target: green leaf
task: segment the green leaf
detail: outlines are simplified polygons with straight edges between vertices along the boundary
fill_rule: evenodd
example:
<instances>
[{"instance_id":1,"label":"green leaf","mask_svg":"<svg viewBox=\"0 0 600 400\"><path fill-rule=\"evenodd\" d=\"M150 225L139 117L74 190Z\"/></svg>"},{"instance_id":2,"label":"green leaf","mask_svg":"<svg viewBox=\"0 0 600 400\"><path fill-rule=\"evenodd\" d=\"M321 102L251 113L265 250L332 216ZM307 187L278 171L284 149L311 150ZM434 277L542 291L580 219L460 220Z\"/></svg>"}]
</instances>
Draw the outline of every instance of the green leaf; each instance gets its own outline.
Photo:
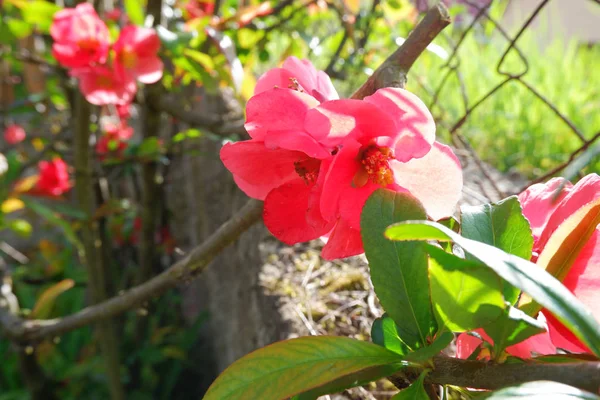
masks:
<instances>
[{"instance_id":1,"label":"green leaf","mask_svg":"<svg viewBox=\"0 0 600 400\"><path fill-rule=\"evenodd\" d=\"M24 38L28 36L32 33L32 28L30 24L25 21L19 19L9 18L5 21L10 31L15 37L19 39Z\"/></svg>"},{"instance_id":2,"label":"green leaf","mask_svg":"<svg viewBox=\"0 0 600 400\"><path fill-rule=\"evenodd\" d=\"M37 300L31 313L31 317L37 319L45 319L49 318L54 305L57 299L61 294L74 287L75 283L72 279L65 279L51 286L42 292Z\"/></svg>"},{"instance_id":3,"label":"green leaf","mask_svg":"<svg viewBox=\"0 0 600 400\"><path fill-rule=\"evenodd\" d=\"M129 18L131 22L137 25L144 25L144 14L143 5L141 0L124 0L124 5L126 13Z\"/></svg>"},{"instance_id":4,"label":"green leaf","mask_svg":"<svg viewBox=\"0 0 600 400\"><path fill-rule=\"evenodd\" d=\"M420 362L428 360L437 355L441 352L451 343L454 338L454 334L450 332L446 331L437 336L432 343L426 347L420 349L414 352L410 353L405 356L405 360L409 361Z\"/></svg>"},{"instance_id":5,"label":"green leaf","mask_svg":"<svg viewBox=\"0 0 600 400\"><path fill-rule=\"evenodd\" d=\"M593 394L565 384L551 381L536 381L529 382L516 386L509 387L478 397L478 399L495 400L505 400L520 398L530 400L544 400L548 399L557 400L573 400L577 399L594 400L599 400L600 397Z\"/></svg>"},{"instance_id":6,"label":"green leaf","mask_svg":"<svg viewBox=\"0 0 600 400\"><path fill-rule=\"evenodd\" d=\"M45 219L50 223L62 229L62 230L67 238L77 249L81 251L83 247L77 236L73 230L70 224L59 216L54 211L43 204L33 200L23 197L22 199L26 206L40 216Z\"/></svg>"},{"instance_id":7,"label":"green leaf","mask_svg":"<svg viewBox=\"0 0 600 400\"><path fill-rule=\"evenodd\" d=\"M212 59L208 54L200 52L195 50L189 49L184 49L183 52L184 55L192 59L203 67L209 73L214 71L215 67L214 63Z\"/></svg>"},{"instance_id":8,"label":"green leaf","mask_svg":"<svg viewBox=\"0 0 600 400\"><path fill-rule=\"evenodd\" d=\"M406 193L398 193L380 188L370 196L362 210L361 219L361 233L366 256L369 262L371 277L376 293L384 309L398 325L398 332L403 342L413 350L426 345L428 337L436 331L436 324L429 295L429 280L427 270L427 256L423 244L418 242L396 243L386 240L384 233L386 227L395 222L418 218L422 219L426 218L425 210L418 200Z\"/></svg>"},{"instance_id":9,"label":"green leaf","mask_svg":"<svg viewBox=\"0 0 600 400\"><path fill-rule=\"evenodd\" d=\"M24 3L24 6L20 9L25 22L31 25L36 25L41 33L49 33L50 26L51 26L54 14L62 8L50 2L43 0L32 0Z\"/></svg>"},{"instance_id":10,"label":"green leaf","mask_svg":"<svg viewBox=\"0 0 600 400\"><path fill-rule=\"evenodd\" d=\"M480 262L462 259L439 248L431 245L426 245L430 256L429 269L432 302L434 311L440 325L454 332L463 332L478 328L498 318L501 314L504 307L504 298L502 294L503 281L492 271L483 267Z\"/></svg>"},{"instance_id":11,"label":"green leaf","mask_svg":"<svg viewBox=\"0 0 600 400\"><path fill-rule=\"evenodd\" d=\"M511 284L527 293L536 302L551 312L583 342L587 345L594 354L600 355L600 325L594 318L590 310L583 304L566 288L557 280L545 271L534 264L521 258L508 254L497 248L462 237L449 229L437 223L426 221L409 221L411 222L397 224L389 228L386 232L386 236L393 240L451 240L482 262Z\"/></svg>"},{"instance_id":12,"label":"green leaf","mask_svg":"<svg viewBox=\"0 0 600 400\"><path fill-rule=\"evenodd\" d=\"M391 400L429 400L429 397L427 393L424 388L424 381L427 371L423 371L417 380L412 383L409 387L401 391L394 396Z\"/></svg>"},{"instance_id":13,"label":"green leaf","mask_svg":"<svg viewBox=\"0 0 600 400\"><path fill-rule=\"evenodd\" d=\"M309 392L306 396L329 393L333 390L340 390L340 384L351 385L356 381L373 380L390 375L406 365L398 354L374 344L341 337L315 336L317 337L305 337L278 342L255 351L239 359L226 369L213 383L206 394L204 400L250 399L277 400Z\"/></svg>"},{"instance_id":14,"label":"green leaf","mask_svg":"<svg viewBox=\"0 0 600 400\"><path fill-rule=\"evenodd\" d=\"M509 306L499 318L483 327L485 331L494 342L494 353L499 354L507 347L523 341L532 336L546 331L544 324L533 318L515 307Z\"/></svg>"},{"instance_id":15,"label":"green leaf","mask_svg":"<svg viewBox=\"0 0 600 400\"><path fill-rule=\"evenodd\" d=\"M512 196L496 203L473 206L465 206L461 208L462 232L463 237L491 245L511 254L518 256L527 260L531 259L533 244L533 237L529 222L523 215L517 196ZM508 284L504 290L505 299L513 305L518 298L519 291Z\"/></svg>"},{"instance_id":16,"label":"green leaf","mask_svg":"<svg viewBox=\"0 0 600 400\"><path fill-rule=\"evenodd\" d=\"M386 314L381 317L376 319L373 323L371 331L371 337L373 342L390 350L401 355L406 355L409 351L405 343L403 343L398 332L398 327L394 320Z\"/></svg>"}]
</instances>

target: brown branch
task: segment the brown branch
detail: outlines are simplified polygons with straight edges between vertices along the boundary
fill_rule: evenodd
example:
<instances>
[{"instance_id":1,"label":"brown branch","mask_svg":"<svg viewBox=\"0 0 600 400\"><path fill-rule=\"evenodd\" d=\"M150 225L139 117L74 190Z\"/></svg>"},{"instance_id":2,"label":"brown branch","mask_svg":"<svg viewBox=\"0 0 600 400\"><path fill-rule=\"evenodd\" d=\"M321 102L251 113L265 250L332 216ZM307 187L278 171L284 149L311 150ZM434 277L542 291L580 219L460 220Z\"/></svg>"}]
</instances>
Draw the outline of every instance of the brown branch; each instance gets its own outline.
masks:
<instances>
[{"instance_id":1,"label":"brown branch","mask_svg":"<svg viewBox=\"0 0 600 400\"><path fill-rule=\"evenodd\" d=\"M403 44L390 56L383 63L369 78L362 87L353 94L352 98L357 99L361 99L372 94L377 90L384 87L397 87L402 88L405 86L407 79L406 75L416 60L420 55L433 40L451 21L448 11L444 5L441 3L431 8L424 18L411 33Z\"/></svg>"},{"instance_id":2,"label":"brown branch","mask_svg":"<svg viewBox=\"0 0 600 400\"><path fill-rule=\"evenodd\" d=\"M534 381L547 380L558 382L596 393L600 392L600 362L546 363L538 363L532 362L499 364L481 361L474 361L438 356L433 358L433 369L427 376L425 380L427 383L492 390ZM392 382L397 381L401 385L407 376L418 376L419 370L411 368L389 378Z\"/></svg>"},{"instance_id":3,"label":"brown branch","mask_svg":"<svg viewBox=\"0 0 600 400\"><path fill-rule=\"evenodd\" d=\"M60 335L73 330L123 313L135 307L173 287L182 282L188 281L202 272L215 257L251 226L258 221L262 215L262 201L249 200L245 206L226 222L202 244L194 249L184 258L159 275L140 285L132 288L117 296L95 305L90 306L74 314L63 318L51 320L24 320L12 315L4 308L0 308L0 322L7 337L13 341L22 343L35 342Z\"/></svg>"}]
</instances>

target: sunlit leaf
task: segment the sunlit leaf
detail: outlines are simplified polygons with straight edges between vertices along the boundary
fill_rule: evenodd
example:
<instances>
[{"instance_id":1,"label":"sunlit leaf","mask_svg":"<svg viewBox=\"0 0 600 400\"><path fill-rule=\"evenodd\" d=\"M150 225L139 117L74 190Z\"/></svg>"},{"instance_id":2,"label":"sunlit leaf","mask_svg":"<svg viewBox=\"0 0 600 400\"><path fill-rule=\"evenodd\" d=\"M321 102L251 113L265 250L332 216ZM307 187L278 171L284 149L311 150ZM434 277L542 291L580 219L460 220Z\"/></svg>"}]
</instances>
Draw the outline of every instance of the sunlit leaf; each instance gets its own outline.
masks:
<instances>
[{"instance_id":1,"label":"sunlit leaf","mask_svg":"<svg viewBox=\"0 0 600 400\"><path fill-rule=\"evenodd\" d=\"M75 283L72 279L65 279L55 284L44 290L37 300L35 305L31 313L32 318L41 319L45 319L49 318L53 307L59 295L74 287Z\"/></svg>"},{"instance_id":2,"label":"sunlit leaf","mask_svg":"<svg viewBox=\"0 0 600 400\"><path fill-rule=\"evenodd\" d=\"M521 258L506 253L492 246L464 238L447 228L434 222L426 221L410 221L405 223L395 224L387 229L386 236L392 240L409 241L420 240L424 241L433 240L452 241L493 270L501 277L530 296L539 304L554 314L557 318L561 322L586 344L594 354L600 355L600 325L594 318L590 310L557 280L545 271L534 264ZM454 266L446 266L452 270Z\"/></svg>"},{"instance_id":3,"label":"sunlit leaf","mask_svg":"<svg viewBox=\"0 0 600 400\"><path fill-rule=\"evenodd\" d=\"M384 309L397 324L400 337L405 344L413 350L426 345L428 337L436 331L436 323L433 313L429 293L428 260L423 244L418 242L391 242L384 237L385 229L394 222L426 218L426 213L420 202L409 194L380 189L373 193L366 202L361 215L361 234L373 284L376 293Z\"/></svg>"},{"instance_id":4,"label":"sunlit leaf","mask_svg":"<svg viewBox=\"0 0 600 400\"><path fill-rule=\"evenodd\" d=\"M22 209L25 205L23 201L19 199L14 197L11 197L7 199L0 205L0 209L4 214L8 214L13 212Z\"/></svg>"},{"instance_id":5,"label":"sunlit leaf","mask_svg":"<svg viewBox=\"0 0 600 400\"><path fill-rule=\"evenodd\" d=\"M137 25L144 25L144 13L142 0L124 0L124 5L126 13L129 18L131 22Z\"/></svg>"},{"instance_id":6,"label":"sunlit leaf","mask_svg":"<svg viewBox=\"0 0 600 400\"><path fill-rule=\"evenodd\" d=\"M373 323L371 331L371 338L374 343L384 347L401 355L406 355L410 351L400 338L398 331L398 327L393 319L386 314L381 317L376 319Z\"/></svg>"},{"instance_id":7,"label":"sunlit leaf","mask_svg":"<svg viewBox=\"0 0 600 400\"><path fill-rule=\"evenodd\" d=\"M516 386L509 387L484 395L478 398L489 400L510 400L520 398L530 400L545 400L549 399L556 400L575 400L579 399L586 400L599 400L600 397L593 394L565 384L551 381L535 381L526 383Z\"/></svg>"},{"instance_id":8,"label":"sunlit leaf","mask_svg":"<svg viewBox=\"0 0 600 400\"><path fill-rule=\"evenodd\" d=\"M429 400L429 396L424 388L424 379L427 375L427 371L423 371L418 379L411 384L408 388L404 389L395 395L391 400Z\"/></svg>"},{"instance_id":9,"label":"sunlit leaf","mask_svg":"<svg viewBox=\"0 0 600 400\"><path fill-rule=\"evenodd\" d=\"M311 395L329 393L333 390L341 390L340 386L348 387L357 381L374 380L392 374L404 365L401 356L382 347L374 344L341 337L315 336L294 339L278 342L255 351L239 359L226 369L213 383L206 394L204 400L254 399L269 400L279 400L311 391Z\"/></svg>"}]
</instances>

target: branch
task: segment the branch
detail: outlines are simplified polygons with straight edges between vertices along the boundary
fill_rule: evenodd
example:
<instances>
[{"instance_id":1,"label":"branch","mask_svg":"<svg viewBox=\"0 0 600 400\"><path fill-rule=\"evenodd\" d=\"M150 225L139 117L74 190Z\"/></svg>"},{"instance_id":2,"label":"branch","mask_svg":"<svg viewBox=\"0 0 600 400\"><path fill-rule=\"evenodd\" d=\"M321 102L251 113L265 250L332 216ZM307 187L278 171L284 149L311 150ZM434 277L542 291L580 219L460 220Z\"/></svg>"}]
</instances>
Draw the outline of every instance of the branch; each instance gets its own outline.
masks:
<instances>
[{"instance_id":1,"label":"branch","mask_svg":"<svg viewBox=\"0 0 600 400\"><path fill-rule=\"evenodd\" d=\"M5 334L13 341L23 343L35 342L60 335L78 328L121 314L179 284L190 280L202 272L215 257L225 248L237 239L240 235L261 218L263 206L261 201L249 200L246 205L216 231L202 244L191 251L188 256L173 265L159 275L140 285L127 290L121 295L88 307L74 314L63 318L51 320L23 320L12 315L4 308L0 307L0 322Z\"/></svg>"},{"instance_id":2,"label":"branch","mask_svg":"<svg viewBox=\"0 0 600 400\"><path fill-rule=\"evenodd\" d=\"M500 364L481 361L472 361L438 356L433 358L433 369L425 379L426 383L492 390L534 381L547 380L558 382L582 389L597 394L600 390L600 362L545 363L538 363L532 362ZM406 376L412 376L421 372L416 368L403 371L390 378L393 383L396 379L400 384L405 381Z\"/></svg>"},{"instance_id":3,"label":"branch","mask_svg":"<svg viewBox=\"0 0 600 400\"><path fill-rule=\"evenodd\" d=\"M380 88L389 87L397 87L402 88L405 86L407 79L406 75L416 60L420 55L433 40L451 21L448 11L444 5L440 3L430 9L424 18L411 33L403 44L390 56L385 61L353 95L352 98L357 99L361 99L374 93Z\"/></svg>"}]
</instances>

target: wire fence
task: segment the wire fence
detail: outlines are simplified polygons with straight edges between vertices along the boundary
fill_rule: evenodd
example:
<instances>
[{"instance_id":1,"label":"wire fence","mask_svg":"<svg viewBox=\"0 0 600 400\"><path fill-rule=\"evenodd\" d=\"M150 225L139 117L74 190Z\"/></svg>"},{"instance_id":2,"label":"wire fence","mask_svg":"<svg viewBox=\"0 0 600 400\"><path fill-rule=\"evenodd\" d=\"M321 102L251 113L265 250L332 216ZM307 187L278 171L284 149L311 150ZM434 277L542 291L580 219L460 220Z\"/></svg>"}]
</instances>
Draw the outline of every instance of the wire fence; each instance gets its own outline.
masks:
<instances>
[{"instance_id":1,"label":"wire fence","mask_svg":"<svg viewBox=\"0 0 600 400\"><path fill-rule=\"evenodd\" d=\"M464 111L460 117L451 124L441 119L439 123L449 132L452 144L457 148L466 172L466 196L480 201L498 200L511 194L518 193L531 184L541 182L561 172L566 172L565 175L574 175L597 153L600 146L593 146L600 137L600 127L596 133L584 132L556 105L544 95L544 89L535 87L524 79L531 69L527 56L519 47L518 41L552 0L542 0L512 37L500 21L491 15L490 8L494 0L490 0L485 4L476 1L462 0L474 13L474 17L455 43L448 37L451 47L450 54L442 68L443 74L438 86L431 88L422 82L418 83L431 94L432 100L428 105L430 109L444 110L441 92L453 78L458 79ZM579 143L577 148L569 153L565 161L530 180L519 177L508 178L500 174L484 162L461 131L464 125L478 108L482 107L502 89L511 82L521 85L568 127L568 134L574 136ZM476 99L469 98L466 89L466 78L462 72L459 52L468 37L479 23L485 21L492 23L496 31L506 40L507 46L495 66L495 73L503 79L491 88L482 96ZM523 66L522 70L516 73L508 71L505 67L506 60L512 53L516 54ZM595 3L600 6L600 0L586 0ZM560 72L558 68L556 79L560 79Z\"/></svg>"}]
</instances>

